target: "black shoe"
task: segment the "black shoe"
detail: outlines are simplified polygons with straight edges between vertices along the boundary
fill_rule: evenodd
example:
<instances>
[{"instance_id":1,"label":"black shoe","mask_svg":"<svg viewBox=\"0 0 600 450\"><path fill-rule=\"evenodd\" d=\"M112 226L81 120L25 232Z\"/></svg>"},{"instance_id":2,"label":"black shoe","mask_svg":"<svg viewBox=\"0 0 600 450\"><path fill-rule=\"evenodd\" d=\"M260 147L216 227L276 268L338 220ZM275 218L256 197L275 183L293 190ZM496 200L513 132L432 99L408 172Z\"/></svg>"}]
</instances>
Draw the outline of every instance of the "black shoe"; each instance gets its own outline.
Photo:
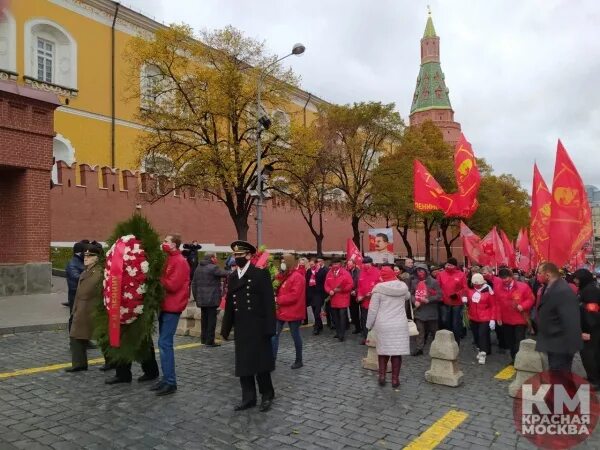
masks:
<instances>
[{"instance_id":1,"label":"black shoe","mask_svg":"<svg viewBox=\"0 0 600 450\"><path fill-rule=\"evenodd\" d=\"M146 373L143 374L143 375L139 377L137 381L140 382L152 381L157 379L158 378L158 374L154 375L150 375Z\"/></svg>"},{"instance_id":2,"label":"black shoe","mask_svg":"<svg viewBox=\"0 0 600 450\"><path fill-rule=\"evenodd\" d=\"M356 329L351 333L354 334L359 334L363 331L362 330Z\"/></svg>"},{"instance_id":3,"label":"black shoe","mask_svg":"<svg viewBox=\"0 0 600 450\"><path fill-rule=\"evenodd\" d=\"M418 356L423 355L423 351L422 350L418 350L413 352L412 351L411 356Z\"/></svg>"},{"instance_id":4,"label":"black shoe","mask_svg":"<svg viewBox=\"0 0 600 450\"><path fill-rule=\"evenodd\" d=\"M261 402L259 409L260 412L266 412L270 410L272 403L273 400L271 399L263 399Z\"/></svg>"},{"instance_id":5,"label":"black shoe","mask_svg":"<svg viewBox=\"0 0 600 450\"><path fill-rule=\"evenodd\" d=\"M303 362L301 361L296 361L291 367L291 369L297 369L303 367Z\"/></svg>"},{"instance_id":6,"label":"black shoe","mask_svg":"<svg viewBox=\"0 0 600 450\"><path fill-rule=\"evenodd\" d=\"M157 391L161 389L165 386L166 383L165 383L161 380L152 385L152 387L148 390L153 391Z\"/></svg>"},{"instance_id":7,"label":"black shoe","mask_svg":"<svg viewBox=\"0 0 600 450\"><path fill-rule=\"evenodd\" d=\"M70 373L78 372L82 371L86 371L88 370L88 366L81 366L77 367L72 367L65 369L65 372Z\"/></svg>"},{"instance_id":8,"label":"black shoe","mask_svg":"<svg viewBox=\"0 0 600 450\"><path fill-rule=\"evenodd\" d=\"M345 338L346 337L341 336L343 337L339 337L339 340L340 342L344 342Z\"/></svg>"},{"instance_id":9,"label":"black shoe","mask_svg":"<svg viewBox=\"0 0 600 450\"><path fill-rule=\"evenodd\" d=\"M114 369L115 367L113 365L104 363L105 364L100 367L99 366L99 370L104 372L110 370Z\"/></svg>"},{"instance_id":10,"label":"black shoe","mask_svg":"<svg viewBox=\"0 0 600 450\"><path fill-rule=\"evenodd\" d=\"M61 302L61 305L67 307L69 307L69 303L65 302Z\"/></svg>"},{"instance_id":11,"label":"black shoe","mask_svg":"<svg viewBox=\"0 0 600 450\"><path fill-rule=\"evenodd\" d=\"M336 333L333 337L333 338L338 339L339 337Z\"/></svg>"},{"instance_id":12,"label":"black shoe","mask_svg":"<svg viewBox=\"0 0 600 450\"><path fill-rule=\"evenodd\" d=\"M321 332L321 330L319 329L314 329L312 334L315 335L315 336L320 334Z\"/></svg>"},{"instance_id":13,"label":"black shoe","mask_svg":"<svg viewBox=\"0 0 600 450\"><path fill-rule=\"evenodd\" d=\"M202 345L206 345L206 340L205 339L201 339L201 343Z\"/></svg>"},{"instance_id":14,"label":"black shoe","mask_svg":"<svg viewBox=\"0 0 600 450\"><path fill-rule=\"evenodd\" d=\"M205 346L210 347L220 347L221 345L221 344L214 342L210 343L205 344Z\"/></svg>"},{"instance_id":15,"label":"black shoe","mask_svg":"<svg viewBox=\"0 0 600 450\"><path fill-rule=\"evenodd\" d=\"M156 395L159 396L163 396L175 393L177 390L177 386L168 384L163 385L158 391L157 389Z\"/></svg>"},{"instance_id":16,"label":"black shoe","mask_svg":"<svg viewBox=\"0 0 600 450\"><path fill-rule=\"evenodd\" d=\"M115 376L105 380L105 384L110 385L112 385L122 383L131 383L131 379L123 379L119 377Z\"/></svg>"},{"instance_id":17,"label":"black shoe","mask_svg":"<svg viewBox=\"0 0 600 450\"><path fill-rule=\"evenodd\" d=\"M256 400L253 400L253 401L245 403L241 403L237 405L234 407L234 411L241 411L246 410L252 408L256 406Z\"/></svg>"}]
</instances>

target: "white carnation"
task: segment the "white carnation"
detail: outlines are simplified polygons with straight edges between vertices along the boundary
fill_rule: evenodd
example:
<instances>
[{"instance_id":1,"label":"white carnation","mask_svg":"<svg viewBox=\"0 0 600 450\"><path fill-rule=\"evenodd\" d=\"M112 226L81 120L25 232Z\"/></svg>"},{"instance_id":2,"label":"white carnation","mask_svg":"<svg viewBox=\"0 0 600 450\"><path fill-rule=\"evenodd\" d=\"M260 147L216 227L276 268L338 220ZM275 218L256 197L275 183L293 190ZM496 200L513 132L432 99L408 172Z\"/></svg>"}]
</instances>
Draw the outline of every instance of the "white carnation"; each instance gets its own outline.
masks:
<instances>
[{"instance_id":1,"label":"white carnation","mask_svg":"<svg viewBox=\"0 0 600 450\"><path fill-rule=\"evenodd\" d=\"M137 273L137 268L128 266L127 265L126 269L128 273L131 277L135 277Z\"/></svg>"},{"instance_id":2,"label":"white carnation","mask_svg":"<svg viewBox=\"0 0 600 450\"><path fill-rule=\"evenodd\" d=\"M135 307L133 311L135 314L139 314L138 315L143 313L143 305L139 305Z\"/></svg>"},{"instance_id":3,"label":"white carnation","mask_svg":"<svg viewBox=\"0 0 600 450\"><path fill-rule=\"evenodd\" d=\"M125 247L124 249L124 253L127 254L132 252L132 248L130 247Z\"/></svg>"},{"instance_id":4,"label":"white carnation","mask_svg":"<svg viewBox=\"0 0 600 450\"><path fill-rule=\"evenodd\" d=\"M129 299L133 299L133 295L130 293L129 292L125 292L124 294L123 292L123 297Z\"/></svg>"},{"instance_id":5,"label":"white carnation","mask_svg":"<svg viewBox=\"0 0 600 450\"><path fill-rule=\"evenodd\" d=\"M136 290L137 293L141 295L145 294L146 292L146 286L145 284L141 284Z\"/></svg>"},{"instance_id":6,"label":"white carnation","mask_svg":"<svg viewBox=\"0 0 600 450\"><path fill-rule=\"evenodd\" d=\"M147 273L149 269L149 263L147 261L143 261L141 264L141 269L142 273Z\"/></svg>"},{"instance_id":7,"label":"white carnation","mask_svg":"<svg viewBox=\"0 0 600 450\"><path fill-rule=\"evenodd\" d=\"M135 236L131 234L129 235L128 235L121 237L121 239L123 242L127 242L131 240L131 239L135 239Z\"/></svg>"}]
</instances>

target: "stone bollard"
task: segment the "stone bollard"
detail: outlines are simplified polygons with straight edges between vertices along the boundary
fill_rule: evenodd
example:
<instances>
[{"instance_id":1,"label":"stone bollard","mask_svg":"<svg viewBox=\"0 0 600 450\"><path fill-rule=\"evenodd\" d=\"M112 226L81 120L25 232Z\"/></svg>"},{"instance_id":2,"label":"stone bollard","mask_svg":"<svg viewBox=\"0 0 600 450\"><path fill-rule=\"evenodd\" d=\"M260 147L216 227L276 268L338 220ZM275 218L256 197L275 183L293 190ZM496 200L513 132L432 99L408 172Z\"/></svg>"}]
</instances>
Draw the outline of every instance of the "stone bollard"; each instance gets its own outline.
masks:
<instances>
[{"instance_id":1,"label":"stone bollard","mask_svg":"<svg viewBox=\"0 0 600 450\"><path fill-rule=\"evenodd\" d=\"M181 313L180 317L176 331L176 335L183 336L189 335L189 325L188 321L189 311L188 312L189 307L188 307Z\"/></svg>"},{"instance_id":2,"label":"stone bollard","mask_svg":"<svg viewBox=\"0 0 600 450\"><path fill-rule=\"evenodd\" d=\"M191 312L193 320L193 324L189 330L189 334L190 336L199 337L201 336L201 309L197 307L194 307L194 308Z\"/></svg>"},{"instance_id":3,"label":"stone bollard","mask_svg":"<svg viewBox=\"0 0 600 450\"><path fill-rule=\"evenodd\" d=\"M516 375L514 380L508 387L509 396L518 398L520 394L520 389L524 382L531 377L545 370L546 365L544 354L540 353L535 350L536 342L531 339L525 339L520 342L519 350L515 358L515 362L514 366L516 370Z\"/></svg>"},{"instance_id":4,"label":"stone bollard","mask_svg":"<svg viewBox=\"0 0 600 450\"><path fill-rule=\"evenodd\" d=\"M362 367L369 370L378 371L378 355L376 349L376 333L372 330L370 330L367 337L366 341L366 345L368 349L367 355L362 361ZM391 372L391 365L389 362L387 367L386 372Z\"/></svg>"},{"instance_id":5,"label":"stone bollard","mask_svg":"<svg viewBox=\"0 0 600 450\"><path fill-rule=\"evenodd\" d=\"M458 366L458 360L459 348L451 331L445 330L441 330L436 333L430 349L431 365L430 370L425 372L425 380L431 383L444 385L453 387L457 387L462 383L463 373Z\"/></svg>"}]
</instances>

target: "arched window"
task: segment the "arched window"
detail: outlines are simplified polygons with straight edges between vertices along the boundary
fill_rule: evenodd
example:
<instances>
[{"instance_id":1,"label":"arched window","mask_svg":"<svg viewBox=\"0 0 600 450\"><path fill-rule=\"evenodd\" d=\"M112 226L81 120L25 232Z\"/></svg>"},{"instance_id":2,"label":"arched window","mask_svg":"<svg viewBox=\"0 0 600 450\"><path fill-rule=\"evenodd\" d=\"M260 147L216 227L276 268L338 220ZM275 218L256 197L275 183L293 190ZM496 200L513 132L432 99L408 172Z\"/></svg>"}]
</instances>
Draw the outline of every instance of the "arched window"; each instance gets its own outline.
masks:
<instances>
[{"instance_id":1,"label":"arched window","mask_svg":"<svg viewBox=\"0 0 600 450\"><path fill-rule=\"evenodd\" d=\"M70 165L75 161L75 151L70 141L62 136L61 134L57 134L53 140L53 155L55 162L52 169L52 180L54 183L58 183L57 173L57 169L56 162L63 161Z\"/></svg>"},{"instance_id":2,"label":"arched window","mask_svg":"<svg viewBox=\"0 0 600 450\"><path fill-rule=\"evenodd\" d=\"M0 71L16 72L16 28L15 19L9 11L5 9L6 10L0 10ZM10 77L6 76L3 77L0 73L0 79L4 78L5 79Z\"/></svg>"},{"instance_id":3,"label":"arched window","mask_svg":"<svg viewBox=\"0 0 600 450\"><path fill-rule=\"evenodd\" d=\"M70 34L62 27L54 22L42 19L29 20L25 25L25 76L30 79L49 84L57 85L73 90L77 90L77 44Z\"/></svg>"}]
</instances>

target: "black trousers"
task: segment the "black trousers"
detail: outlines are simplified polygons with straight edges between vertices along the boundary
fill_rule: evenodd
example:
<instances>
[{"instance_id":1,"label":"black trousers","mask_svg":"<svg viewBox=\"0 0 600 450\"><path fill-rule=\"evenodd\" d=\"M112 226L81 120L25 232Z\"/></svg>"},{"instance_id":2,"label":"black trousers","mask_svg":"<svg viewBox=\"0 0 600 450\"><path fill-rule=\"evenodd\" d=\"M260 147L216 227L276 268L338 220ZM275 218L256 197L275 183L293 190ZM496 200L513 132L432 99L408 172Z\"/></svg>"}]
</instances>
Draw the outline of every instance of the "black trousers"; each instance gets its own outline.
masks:
<instances>
[{"instance_id":1,"label":"black trousers","mask_svg":"<svg viewBox=\"0 0 600 450\"><path fill-rule=\"evenodd\" d=\"M498 342L498 347L505 350L509 348L508 347L505 341L505 337L503 329L503 326L496 324L496 326L495 330Z\"/></svg>"},{"instance_id":2,"label":"black trousers","mask_svg":"<svg viewBox=\"0 0 600 450\"><path fill-rule=\"evenodd\" d=\"M215 331L217 322L218 306L212 307L201 307L201 344L214 344L215 336Z\"/></svg>"},{"instance_id":3,"label":"black trousers","mask_svg":"<svg viewBox=\"0 0 600 450\"><path fill-rule=\"evenodd\" d=\"M255 378L258 385L259 391L264 401L265 400L272 400L274 397L274 389L272 384L270 371L257 374L249 376L244 376L240 377L240 382L242 390L242 404L255 403L257 397L256 395Z\"/></svg>"},{"instance_id":4,"label":"black trousers","mask_svg":"<svg viewBox=\"0 0 600 450\"><path fill-rule=\"evenodd\" d=\"M356 301L356 297L351 297L349 309L350 311L350 315L351 323L354 327L355 331L360 332L362 327L360 316L360 304Z\"/></svg>"},{"instance_id":5,"label":"black trousers","mask_svg":"<svg viewBox=\"0 0 600 450\"><path fill-rule=\"evenodd\" d=\"M336 320L336 316L332 313L333 308L331 307L331 303L330 301L325 304L325 311L328 325L331 330L337 326Z\"/></svg>"},{"instance_id":6,"label":"black trousers","mask_svg":"<svg viewBox=\"0 0 600 450\"><path fill-rule=\"evenodd\" d=\"M527 325L512 325L502 324L502 332L506 346L509 349L512 360L514 361L516 354L519 349L520 342L525 339L526 335Z\"/></svg>"},{"instance_id":7,"label":"black trousers","mask_svg":"<svg viewBox=\"0 0 600 450\"><path fill-rule=\"evenodd\" d=\"M431 336L431 342L435 337L435 335L438 330L438 319L423 321L425 320L415 319L415 323L419 332L415 340L415 351L423 351L428 335Z\"/></svg>"},{"instance_id":8,"label":"black trousers","mask_svg":"<svg viewBox=\"0 0 600 450\"><path fill-rule=\"evenodd\" d=\"M574 358L574 354L547 352L549 367L550 371L563 372L571 372L572 364Z\"/></svg>"},{"instance_id":9,"label":"black trousers","mask_svg":"<svg viewBox=\"0 0 600 450\"><path fill-rule=\"evenodd\" d=\"M584 341L583 349L580 352L581 359L586 372L588 381L593 384L600 384L600 330L595 329L590 332L591 337L590 341Z\"/></svg>"},{"instance_id":10,"label":"black trousers","mask_svg":"<svg viewBox=\"0 0 600 450\"><path fill-rule=\"evenodd\" d=\"M360 318L361 330L363 338L366 339L368 334L368 331L366 325L368 314L368 308L363 308L361 303L360 310Z\"/></svg>"},{"instance_id":11,"label":"black trousers","mask_svg":"<svg viewBox=\"0 0 600 450\"><path fill-rule=\"evenodd\" d=\"M145 374L151 377L158 377L159 373L158 365L156 360L154 348L152 340L150 340L147 347L147 352L144 359L141 362L141 367L144 373ZM129 363L118 364L115 368L117 377L124 380L131 381L132 377L131 367L133 363L129 362Z\"/></svg>"},{"instance_id":12,"label":"black trousers","mask_svg":"<svg viewBox=\"0 0 600 450\"><path fill-rule=\"evenodd\" d=\"M347 323L348 317L347 308L331 308L331 313L334 323L336 327L336 332L335 336L339 338L344 338L347 327Z\"/></svg>"},{"instance_id":13,"label":"black trousers","mask_svg":"<svg viewBox=\"0 0 600 450\"><path fill-rule=\"evenodd\" d=\"M314 330L323 330L323 324L321 316L321 313L323 305L323 299L321 295L317 294L308 294L307 301L311 308L313 313L314 319Z\"/></svg>"},{"instance_id":14,"label":"black trousers","mask_svg":"<svg viewBox=\"0 0 600 450\"><path fill-rule=\"evenodd\" d=\"M489 322L482 322L470 321L471 329L474 338L475 344L479 351L484 352L488 355L491 353L491 338L490 333Z\"/></svg>"}]
</instances>

